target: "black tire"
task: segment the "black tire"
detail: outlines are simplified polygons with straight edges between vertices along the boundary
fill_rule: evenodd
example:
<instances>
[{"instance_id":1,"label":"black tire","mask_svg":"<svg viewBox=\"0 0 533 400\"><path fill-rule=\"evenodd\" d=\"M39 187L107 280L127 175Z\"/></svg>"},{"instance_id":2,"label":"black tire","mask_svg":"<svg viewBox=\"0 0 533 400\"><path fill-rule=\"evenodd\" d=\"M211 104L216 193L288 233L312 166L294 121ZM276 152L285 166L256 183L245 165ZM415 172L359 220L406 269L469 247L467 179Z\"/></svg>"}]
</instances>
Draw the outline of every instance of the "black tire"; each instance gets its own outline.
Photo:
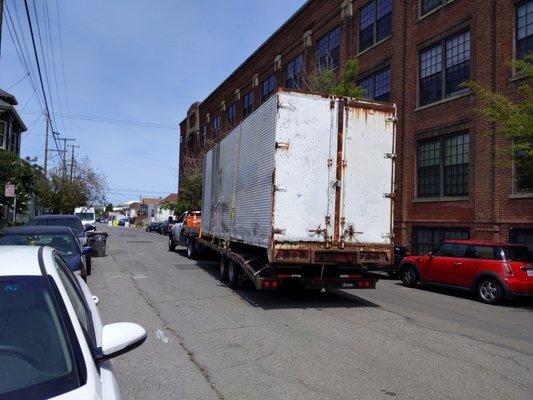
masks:
<instances>
[{"instance_id":1,"label":"black tire","mask_svg":"<svg viewBox=\"0 0 533 400\"><path fill-rule=\"evenodd\" d=\"M481 302L488 304L494 305L499 303L502 301L504 293L503 294L503 289L499 282L493 278L487 277L482 277L478 282L476 288L476 292L478 297Z\"/></svg>"},{"instance_id":2,"label":"black tire","mask_svg":"<svg viewBox=\"0 0 533 400\"><path fill-rule=\"evenodd\" d=\"M418 285L419 279L418 273L414 267L410 265L406 265L401 268L400 274L400 278L404 286L409 287L414 287Z\"/></svg>"},{"instance_id":3,"label":"black tire","mask_svg":"<svg viewBox=\"0 0 533 400\"><path fill-rule=\"evenodd\" d=\"M171 234L169 237L169 244L168 248L169 252L175 252L176 248L173 238Z\"/></svg>"},{"instance_id":4,"label":"black tire","mask_svg":"<svg viewBox=\"0 0 533 400\"><path fill-rule=\"evenodd\" d=\"M219 261L219 278L222 282L226 282L228 279L228 265L229 261L228 258L224 257L225 256L220 256Z\"/></svg>"},{"instance_id":5,"label":"black tire","mask_svg":"<svg viewBox=\"0 0 533 400\"><path fill-rule=\"evenodd\" d=\"M87 256L87 274L88 276L91 275L92 271L92 263L91 256Z\"/></svg>"},{"instance_id":6,"label":"black tire","mask_svg":"<svg viewBox=\"0 0 533 400\"><path fill-rule=\"evenodd\" d=\"M194 240L189 238L187 241L187 254L188 258L193 259L197 256L196 244Z\"/></svg>"},{"instance_id":7,"label":"black tire","mask_svg":"<svg viewBox=\"0 0 533 400\"><path fill-rule=\"evenodd\" d=\"M228 285L231 288L237 288L239 285L240 279L241 273L242 275L242 270L241 266L237 264L234 260L230 260L227 267Z\"/></svg>"},{"instance_id":8,"label":"black tire","mask_svg":"<svg viewBox=\"0 0 533 400\"><path fill-rule=\"evenodd\" d=\"M80 264L82 264L80 268L81 268L80 273L81 271L81 277L86 283L87 281L87 271L86 266L82 263Z\"/></svg>"}]
</instances>

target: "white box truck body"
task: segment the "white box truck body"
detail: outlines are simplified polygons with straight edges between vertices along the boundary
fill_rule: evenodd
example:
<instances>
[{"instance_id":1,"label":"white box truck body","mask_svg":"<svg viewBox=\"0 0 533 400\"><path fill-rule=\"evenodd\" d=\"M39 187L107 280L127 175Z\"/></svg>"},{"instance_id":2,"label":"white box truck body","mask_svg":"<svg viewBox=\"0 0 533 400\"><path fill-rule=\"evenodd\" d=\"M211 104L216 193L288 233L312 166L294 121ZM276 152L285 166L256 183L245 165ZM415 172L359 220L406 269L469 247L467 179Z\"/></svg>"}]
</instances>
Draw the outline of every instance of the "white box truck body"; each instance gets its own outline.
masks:
<instances>
[{"instance_id":1,"label":"white box truck body","mask_svg":"<svg viewBox=\"0 0 533 400\"><path fill-rule=\"evenodd\" d=\"M345 265L386 264L392 261L392 232L394 188L395 105L328 97L295 92L279 91L262 105L209 151L204 158L203 173L202 224L200 236L206 242L215 243L226 248L238 247L247 254L253 253L250 249L262 249L270 266L293 265Z\"/></svg>"}]
</instances>

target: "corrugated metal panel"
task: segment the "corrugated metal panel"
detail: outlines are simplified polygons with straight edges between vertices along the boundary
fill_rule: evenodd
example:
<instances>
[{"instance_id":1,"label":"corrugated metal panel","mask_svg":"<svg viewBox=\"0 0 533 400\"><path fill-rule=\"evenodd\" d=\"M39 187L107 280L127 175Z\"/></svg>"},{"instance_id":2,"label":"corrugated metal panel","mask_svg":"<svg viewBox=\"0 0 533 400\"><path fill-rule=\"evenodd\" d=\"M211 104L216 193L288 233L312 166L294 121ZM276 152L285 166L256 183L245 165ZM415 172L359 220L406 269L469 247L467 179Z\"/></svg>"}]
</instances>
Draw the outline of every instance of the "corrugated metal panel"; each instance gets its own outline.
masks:
<instances>
[{"instance_id":1,"label":"corrugated metal panel","mask_svg":"<svg viewBox=\"0 0 533 400\"><path fill-rule=\"evenodd\" d=\"M263 247L268 247L271 234L272 206L272 176L274 163L277 99L274 95L211 150L205 157L212 160L210 166L208 162L203 163L207 169L204 173L204 191L208 180L211 180L211 192L203 194L203 209L209 208L208 217L202 217L202 228L203 232L225 239L235 240Z\"/></svg>"},{"instance_id":2,"label":"corrugated metal panel","mask_svg":"<svg viewBox=\"0 0 533 400\"><path fill-rule=\"evenodd\" d=\"M345 171L343 183L343 213L346 223L342 233L352 230L354 234L345 236L346 243L361 243L390 244L392 210L391 203L392 199L384 196L393 192L392 183L393 159L385 157L387 153L391 154L394 150L394 124L389 120L394 114L384 111L349 107L345 117L345 147L344 158L347 164Z\"/></svg>"},{"instance_id":3,"label":"corrugated metal panel","mask_svg":"<svg viewBox=\"0 0 533 400\"><path fill-rule=\"evenodd\" d=\"M210 233L208 228L211 224L213 202L212 189L212 153L208 153L203 160L203 172L208 171L203 175L202 194L202 218L205 222L204 230L205 228L205 233Z\"/></svg>"},{"instance_id":4,"label":"corrugated metal panel","mask_svg":"<svg viewBox=\"0 0 533 400\"><path fill-rule=\"evenodd\" d=\"M332 109L330 100L322 97L291 93L280 93L280 109L278 115L278 126L277 141L288 144L288 149L279 148L276 154L276 174L275 181L277 189L275 194L274 217L275 237L275 241L292 242L324 242L332 233L335 192L335 166L337 138L338 105L336 101ZM328 215L331 225L325 224ZM325 232L317 233L325 228Z\"/></svg>"},{"instance_id":5,"label":"corrugated metal panel","mask_svg":"<svg viewBox=\"0 0 533 400\"><path fill-rule=\"evenodd\" d=\"M238 149L239 168L237 176L236 190L235 217L236 221L234 234L236 238L247 243L263 247L268 247L272 229L272 177L274 165L277 102L276 95L246 119L242 125L242 132L239 138Z\"/></svg>"}]
</instances>

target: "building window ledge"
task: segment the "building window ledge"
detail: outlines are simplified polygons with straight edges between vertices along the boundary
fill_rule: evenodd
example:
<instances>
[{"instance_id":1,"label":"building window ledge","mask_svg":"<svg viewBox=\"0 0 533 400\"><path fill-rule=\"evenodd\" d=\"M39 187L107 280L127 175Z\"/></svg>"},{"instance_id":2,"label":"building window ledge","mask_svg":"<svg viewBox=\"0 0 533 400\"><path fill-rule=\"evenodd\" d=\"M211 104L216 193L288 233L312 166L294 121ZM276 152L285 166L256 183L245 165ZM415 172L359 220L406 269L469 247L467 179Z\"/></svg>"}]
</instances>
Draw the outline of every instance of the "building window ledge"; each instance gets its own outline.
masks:
<instances>
[{"instance_id":1,"label":"building window ledge","mask_svg":"<svg viewBox=\"0 0 533 400\"><path fill-rule=\"evenodd\" d=\"M509 79L509 83L513 83L519 81L520 81L528 77L529 76L525 73L518 73L514 72L514 75L510 78Z\"/></svg>"},{"instance_id":2,"label":"building window ledge","mask_svg":"<svg viewBox=\"0 0 533 400\"><path fill-rule=\"evenodd\" d=\"M371 46L363 50L356 54L356 57L359 57L367 52L368 52L376 47L389 40L392 38L392 35L390 35L385 38L375 43Z\"/></svg>"},{"instance_id":3,"label":"building window ledge","mask_svg":"<svg viewBox=\"0 0 533 400\"><path fill-rule=\"evenodd\" d=\"M512 193L508 196L510 200L511 199L518 199L529 198L533 198L533 192L524 192L522 193Z\"/></svg>"},{"instance_id":4,"label":"building window ledge","mask_svg":"<svg viewBox=\"0 0 533 400\"><path fill-rule=\"evenodd\" d=\"M439 11L443 8L453 3L456 0L448 0L441 5L430 11L424 14L425 15L420 15L421 9L421 3L419 0L419 16L417 22L419 22L432 15Z\"/></svg>"},{"instance_id":5,"label":"building window ledge","mask_svg":"<svg viewBox=\"0 0 533 400\"><path fill-rule=\"evenodd\" d=\"M469 196L448 196L444 197L435 197L419 198L415 198L411 201L414 203L423 203L442 202L440 203L447 202L461 202L468 201L470 200Z\"/></svg>"},{"instance_id":6,"label":"building window ledge","mask_svg":"<svg viewBox=\"0 0 533 400\"><path fill-rule=\"evenodd\" d=\"M466 89L463 91L461 91L449 97L439 100L435 102L423 105L415 108L414 111L415 112L421 111L426 109L429 108L440 105L471 95L471 93L470 89Z\"/></svg>"}]
</instances>

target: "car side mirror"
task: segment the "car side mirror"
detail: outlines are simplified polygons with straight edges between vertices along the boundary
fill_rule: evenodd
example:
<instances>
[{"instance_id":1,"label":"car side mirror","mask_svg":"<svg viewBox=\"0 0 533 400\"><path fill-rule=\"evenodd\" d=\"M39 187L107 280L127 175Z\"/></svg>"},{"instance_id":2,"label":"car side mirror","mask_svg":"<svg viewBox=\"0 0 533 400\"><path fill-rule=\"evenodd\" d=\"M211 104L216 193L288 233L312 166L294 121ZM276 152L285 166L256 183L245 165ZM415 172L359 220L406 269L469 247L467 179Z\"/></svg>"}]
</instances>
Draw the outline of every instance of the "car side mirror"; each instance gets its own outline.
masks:
<instances>
[{"instance_id":1,"label":"car side mirror","mask_svg":"<svg viewBox=\"0 0 533 400\"><path fill-rule=\"evenodd\" d=\"M428 255L430 259L434 257L434 255L433 251L430 251Z\"/></svg>"},{"instance_id":2,"label":"car side mirror","mask_svg":"<svg viewBox=\"0 0 533 400\"><path fill-rule=\"evenodd\" d=\"M102 345L98 352L98 361L101 362L124 354L142 345L146 339L147 333L145 329L138 324L126 322L122 322L120 323L116 323L104 325L102 329Z\"/></svg>"},{"instance_id":3,"label":"car side mirror","mask_svg":"<svg viewBox=\"0 0 533 400\"><path fill-rule=\"evenodd\" d=\"M84 246L82 250L82 255L88 255L92 253L93 251L93 247L91 246Z\"/></svg>"}]
</instances>

